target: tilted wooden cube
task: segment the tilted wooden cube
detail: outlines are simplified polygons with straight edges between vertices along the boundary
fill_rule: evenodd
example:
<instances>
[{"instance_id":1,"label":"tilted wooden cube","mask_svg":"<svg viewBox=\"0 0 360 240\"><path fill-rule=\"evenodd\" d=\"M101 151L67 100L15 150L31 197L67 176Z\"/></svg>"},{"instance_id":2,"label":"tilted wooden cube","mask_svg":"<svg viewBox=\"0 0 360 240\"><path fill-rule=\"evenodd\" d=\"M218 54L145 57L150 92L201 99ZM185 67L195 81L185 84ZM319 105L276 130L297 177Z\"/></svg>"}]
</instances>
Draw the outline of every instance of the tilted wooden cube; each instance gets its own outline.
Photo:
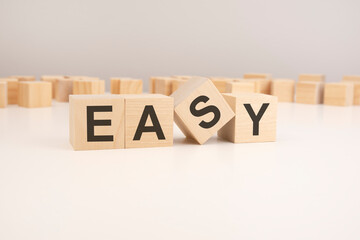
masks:
<instances>
[{"instance_id":1,"label":"tilted wooden cube","mask_svg":"<svg viewBox=\"0 0 360 240\"><path fill-rule=\"evenodd\" d=\"M354 85L354 97L353 104L356 105L360 105L360 76L356 75L346 75L348 76L343 76L342 82L346 82L351 83Z\"/></svg>"},{"instance_id":2,"label":"tilted wooden cube","mask_svg":"<svg viewBox=\"0 0 360 240\"><path fill-rule=\"evenodd\" d=\"M5 108L7 105L8 100L7 93L8 92L7 87L7 82L5 81L0 81L0 108Z\"/></svg>"},{"instance_id":3,"label":"tilted wooden cube","mask_svg":"<svg viewBox=\"0 0 360 240\"><path fill-rule=\"evenodd\" d=\"M52 103L52 88L51 83L45 82L27 81L23 81L25 82L19 82L18 103L18 105L22 107L33 108L46 107L50 107Z\"/></svg>"},{"instance_id":4,"label":"tilted wooden cube","mask_svg":"<svg viewBox=\"0 0 360 240\"><path fill-rule=\"evenodd\" d=\"M319 104L323 103L324 84L320 82L309 82L303 81L305 82L297 82L296 87L296 94L295 101L296 103L311 104Z\"/></svg>"},{"instance_id":5,"label":"tilted wooden cube","mask_svg":"<svg viewBox=\"0 0 360 240\"><path fill-rule=\"evenodd\" d=\"M89 150L112 149L125 148L125 99L119 95L71 95L69 100L70 114L70 142L75 150Z\"/></svg>"},{"instance_id":6,"label":"tilted wooden cube","mask_svg":"<svg viewBox=\"0 0 360 240\"><path fill-rule=\"evenodd\" d=\"M18 102L18 83L19 83L17 79L15 78L0 78L0 82L6 82L7 84L7 95L8 101L7 99L7 104L17 104Z\"/></svg>"},{"instance_id":7,"label":"tilted wooden cube","mask_svg":"<svg viewBox=\"0 0 360 240\"><path fill-rule=\"evenodd\" d=\"M354 97L354 85L351 83L346 83L342 82L344 83L329 83L325 84L324 91L324 105L343 106L348 106L353 105Z\"/></svg>"},{"instance_id":8,"label":"tilted wooden cube","mask_svg":"<svg viewBox=\"0 0 360 240\"><path fill-rule=\"evenodd\" d=\"M69 78L64 78L60 79L56 79L55 86L55 97L56 101L61 102L69 102L69 97L72 93L73 95L73 79Z\"/></svg>"},{"instance_id":9,"label":"tilted wooden cube","mask_svg":"<svg viewBox=\"0 0 360 240\"><path fill-rule=\"evenodd\" d=\"M271 95L279 97L278 98L278 102L294 102L295 90L295 80L289 79L274 79L272 82L272 88L271 86L272 92L271 90Z\"/></svg>"},{"instance_id":10,"label":"tilted wooden cube","mask_svg":"<svg viewBox=\"0 0 360 240\"><path fill-rule=\"evenodd\" d=\"M233 82L234 79L230 78L220 77L210 77L210 79L213 83L220 93L225 93L226 91L226 84L232 82Z\"/></svg>"},{"instance_id":11,"label":"tilted wooden cube","mask_svg":"<svg viewBox=\"0 0 360 240\"><path fill-rule=\"evenodd\" d=\"M125 78L112 78L110 79L111 83L111 93L114 94L141 94L143 91L143 83L141 79Z\"/></svg>"},{"instance_id":12,"label":"tilted wooden cube","mask_svg":"<svg viewBox=\"0 0 360 240\"><path fill-rule=\"evenodd\" d=\"M103 80L74 80L73 83L73 93L74 95L87 94L104 94L105 92L105 81Z\"/></svg>"},{"instance_id":13,"label":"tilted wooden cube","mask_svg":"<svg viewBox=\"0 0 360 240\"><path fill-rule=\"evenodd\" d=\"M256 85L255 82L251 81L235 81L233 82L227 82L226 85L225 92L228 93L242 93L246 92L251 93L255 93L256 89Z\"/></svg>"},{"instance_id":14,"label":"tilted wooden cube","mask_svg":"<svg viewBox=\"0 0 360 240\"><path fill-rule=\"evenodd\" d=\"M186 137L193 139L199 144L203 144L231 119L234 115L234 113L223 97L219 92L210 79L204 78L195 78L190 80L178 89L172 96L174 99L174 110L175 114L174 117L175 122Z\"/></svg>"},{"instance_id":15,"label":"tilted wooden cube","mask_svg":"<svg viewBox=\"0 0 360 240\"><path fill-rule=\"evenodd\" d=\"M174 102L173 98L159 94L143 94L139 95L124 95L125 101L125 147L129 148L160 147L173 146L173 122L174 108L173 104Z\"/></svg>"},{"instance_id":16,"label":"tilted wooden cube","mask_svg":"<svg viewBox=\"0 0 360 240\"><path fill-rule=\"evenodd\" d=\"M226 140L236 143L263 142L267 142L276 141L276 131L277 109L277 97L263 94L253 93L232 94L226 93L222 95L235 113L235 117L231 120L223 127L218 132L218 136Z\"/></svg>"},{"instance_id":17,"label":"tilted wooden cube","mask_svg":"<svg viewBox=\"0 0 360 240\"><path fill-rule=\"evenodd\" d=\"M301 82L306 81L317 82L324 83L325 81L325 75L321 74L300 74L299 77L298 81Z\"/></svg>"},{"instance_id":18,"label":"tilted wooden cube","mask_svg":"<svg viewBox=\"0 0 360 240\"><path fill-rule=\"evenodd\" d=\"M89 150L104 149L127 148L162 147L173 145L173 99L167 96L156 94L142 94L120 95L115 94L111 95L70 95L70 142L75 150Z\"/></svg>"}]
</instances>

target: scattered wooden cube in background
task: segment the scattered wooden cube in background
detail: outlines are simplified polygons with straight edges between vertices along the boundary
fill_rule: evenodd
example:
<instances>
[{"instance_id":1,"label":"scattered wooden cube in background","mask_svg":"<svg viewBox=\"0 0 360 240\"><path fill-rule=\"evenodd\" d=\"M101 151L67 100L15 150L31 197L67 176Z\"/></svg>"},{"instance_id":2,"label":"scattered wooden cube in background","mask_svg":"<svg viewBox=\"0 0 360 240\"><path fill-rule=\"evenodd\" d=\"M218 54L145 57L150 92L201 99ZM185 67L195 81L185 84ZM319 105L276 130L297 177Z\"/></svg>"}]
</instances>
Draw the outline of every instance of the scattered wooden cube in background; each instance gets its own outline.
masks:
<instances>
[{"instance_id":1,"label":"scattered wooden cube in background","mask_svg":"<svg viewBox=\"0 0 360 240\"><path fill-rule=\"evenodd\" d=\"M179 87L188 81L189 80L179 79L174 79L172 82L172 93L176 91Z\"/></svg>"},{"instance_id":2,"label":"scattered wooden cube in background","mask_svg":"<svg viewBox=\"0 0 360 240\"><path fill-rule=\"evenodd\" d=\"M75 150L88 150L111 149L125 148L125 101L123 97L119 95L71 95L69 103L70 111L70 142Z\"/></svg>"},{"instance_id":3,"label":"scattered wooden cube in background","mask_svg":"<svg viewBox=\"0 0 360 240\"><path fill-rule=\"evenodd\" d=\"M47 82L23 81L25 82L19 82L18 103L19 106L30 108L47 107L51 106L52 102L52 88L51 83Z\"/></svg>"},{"instance_id":4,"label":"scattered wooden cube in background","mask_svg":"<svg viewBox=\"0 0 360 240\"><path fill-rule=\"evenodd\" d=\"M299 77L298 81L301 82L305 81L318 82L324 83L325 81L325 75L321 74L300 74Z\"/></svg>"},{"instance_id":5,"label":"scattered wooden cube in background","mask_svg":"<svg viewBox=\"0 0 360 240\"><path fill-rule=\"evenodd\" d=\"M0 78L0 82L7 82L7 88L8 90L7 95L8 99L7 104L17 104L18 102L18 83L19 83L17 79L13 78Z\"/></svg>"},{"instance_id":6,"label":"scattered wooden cube in background","mask_svg":"<svg viewBox=\"0 0 360 240\"><path fill-rule=\"evenodd\" d=\"M123 78L111 78L111 93L114 94L141 94L143 90L143 83L141 79Z\"/></svg>"},{"instance_id":7,"label":"scattered wooden cube in background","mask_svg":"<svg viewBox=\"0 0 360 240\"><path fill-rule=\"evenodd\" d=\"M326 83L324 89L324 104L326 105L341 106L348 106L353 105L354 97L354 85L351 83Z\"/></svg>"},{"instance_id":8,"label":"scattered wooden cube in background","mask_svg":"<svg viewBox=\"0 0 360 240\"><path fill-rule=\"evenodd\" d=\"M125 148L161 147L172 146L173 144L173 115L174 113L173 98L159 94L142 94L138 95L125 95Z\"/></svg>"},{"instance_id":9,"label":"scattered wooden cube in background","mask_svg":"<svg viewBox=\"0 0 360 240\"><path fill-rule=\"evenodd\" d=\"M230 94L226 93L222 95L235 113L235 117L231 120L223 127L218 132L218 136L226 140L236 143L263 142L276 141L276 130L277 108L277 97L263 94L253 93Z\"/></svg>"},{"instance_id":10,"label":"scattered wooden cube in background","mask_svg":"<svg viewBox=\"0 0 360 240\"><path fill-rule=\"evenodd\" d=\"M244 74L244 79L250 79L256 82L256 92L259 93L267 94L271 94L271 81L272 77L271 74L267 74L251 73L246 73L248 74Z\"/></svg>"},{"instance_id":11,"label":"scattered wooden cube in background","mask_svg":"<svg viewBox=\"0 0 360 240\"><path fill-rule=\"evenodd\" d=\"M8 92L7 87L7 82L5 81L0 81L0 108L5 108L7 105L8 100L7 93Z\"/></svg>"},{"instance_id":12,"label":"scattered wooden cube in background","mask_svg":"<svg viewBox=\"0 0 360 240\"><path fill-rule=\"evenodd\" d=\"M55 99L56 91L56 81L57 79L61 79L65 77L63 76L42 76L41 79L41 81L50 82L52 85L52 98Z\"/></svg>"},{"instance_id":13,"label":"scattered wooden cube in background","mask_svg":"<svg viewBox=\"0 0 360 240\"><path fill-rule=\"evenodd\" d=\"M302 82L297 82L296 87L296 95L295 99L296 99L295 103L312 104L319 104L323 103L324 84L320 82L308 82L304 81Z\"/></svg>"},{"instance_id":14,"label":"scattered wooden cube in background","mask_svg":"<svg viewBox=\"0 0 360 240\"><path fill-rule=\"evenodd\" d=\"M232 78L218 77L210 77L210 79L213 83L220 93L225 93L226 91L226 84L230 82L233 82L233 79Z\"/></svg>"},{"instance_id":15,"label":"scattered wooden cube in background","mask_svg":"<svg viewBox=\"0 0 360 240\"><path fill-rule=\"evenodd\" d=\"M10 78L15 78L19 80L17 81L36 81L36 77L34 76L10 76Z\"/></svg>"},{"instance_id":16,"label":"scattered wooden cube in background","mask_svg":"<svg viewBox=\"0 0 360 240\"><path fill-rule=\"evenodd\" d=\"M197 76L183 75L176 75L171 77L173 78L185 80L188 80L192 78L199 78L202 76Z\"/></svg>"},{"instance_id":17,"label":"scattered wooden cube in background","mask_svg":"<svg viewBox=\"0 0 360 240\"><path fill-rule=\"evenodd\" d=\"M61 79L57 79L55 85L55 99L59 102L68 102L69 100L69 95L73 94L73 80L70 78L63 78Z\"/></svg>"},{"instance_id":18,"label":"scattered wooden cube in background","mask_svg":"<svg viewBox=\"0 0 360 240\"><path fill-rule=\"evenodd\" d=\"M234 82L227 82L226 85L225 92L228 93L241 93L246 92L255 93L255 82L251 81L238 81Z\"/></svg>"},{"instance_id":19,"label":"scattered wooden cube in background","mask_svg":"<svg viewBox=\"0 0 360 240\"><path fill-rule=\"evenodd\" d=\"M279 97L278 98L278 102L294 102L295 90L295 80L289 79L274 79L273 82L272 80L271 95Z\"/></svg>"},{"instance_id":20,"label":"scattered wooden cube in background","mask_svg":"<svg viewBox=\"0 0 360 240\"><path fill-rule=\"evenodd\" d=\"M74 95L83 94L103 94L105 93L104 89L105 85L105 81L103 80L74 80L73 83L73 93Z\"/></svg>"},{"instance_id":21,"label":"scattered wooden cube in background","mask_svg":"<svg viewBox=\"0 0 360 240\"><path fill-rule=\"evenodd\" d=\"M243 77L246 79L271 79L272 77L272 75L267 73L245 73Z\"/></svg>"},{"instance_id":22,"label":"scattered wooden cube in background","mask_svg":"<svg viewBox=\"0 0 360 240\"><path fill-rule=\"evenodd\" d=\"M186 83L171 96L174 97L174 110L175 114L174 117L175 122L186 137L193 139L200 144L204 143L223 126L234 117L234 113L219 92L210 79L204 78L194 78Z\"/></svg>"},{"instance_id":23,"label":"scattered wooden cube in background","mask_svg":"<svg viewBox=\"0 0 360 240\"><path fill-rule=\"evenodd\" d=\"M160 77L154 79L154 93L162 94L168 96L172 94L172 84L174 80L178 80L176 78L168 77L164 77L160 78Z\"/></svg>"},{"instance_id":24,"label":"scattered wooden cube in background","mask_svg":"<svg viewBox=\"0 0 360 240\"><path fill-rule=\"evenodd\" d=\"M342 82L348 82L353 84L354 86L354 97L353 104L356 105L360 105L360 76L354 75L349 75L347 76L343 76Z\"/></svg>"},{"instance_id":25,"label":"scattered wooden cube in background","mask_svg":"<svg viewBox=\"0 0 360 240\"><path fill-rule=\"evenodd\" d=\"M344 77L343 75L342 81L347 82L360 82L360 75L345 75Z\"/></svg>"}]
</instances>

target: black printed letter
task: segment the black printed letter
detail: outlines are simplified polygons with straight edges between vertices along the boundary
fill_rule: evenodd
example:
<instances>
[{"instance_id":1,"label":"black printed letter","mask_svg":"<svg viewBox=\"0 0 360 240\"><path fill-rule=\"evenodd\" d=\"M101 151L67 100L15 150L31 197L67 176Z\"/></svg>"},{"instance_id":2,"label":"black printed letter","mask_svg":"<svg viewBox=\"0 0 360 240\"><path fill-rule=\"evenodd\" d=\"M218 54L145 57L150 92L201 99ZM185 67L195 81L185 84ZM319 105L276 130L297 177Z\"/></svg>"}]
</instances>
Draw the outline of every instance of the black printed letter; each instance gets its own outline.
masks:
<instances>
[{"instance_id":1,"label":"black printed letter","mask_svg":"<svg viewBox=\"0 0 360 240\"><path fill-rule=\"evenodd\" d=\"M261 107L257 115L256 116L250 104L244 104L245 107L253 122L253 135L259 135L259 123L268 106L269 106L269 103L264 103Z\"/></svg>"},{"instance_id":2,"label":"black printed letter","mask_svg":"<svg viewBox=\"0 0 360 240\"><path fill-rule=\"evenodd\" d=\"M94 120L94 112L112 112L112 106L87 106L87 141L90 142L100 142L113 141L113 136L111 135L101 135L95 136L94 133L94 126L111 126L111 120Z\"/></svg>"},{"instance_id":3,"label":"black printed letter","mask_svg":"<svg viewBox=\"0 0 360 240\"><path fill-rule=\"evenodd\" d=\"M159 122L153 106L151 105L146 105L145 107L139 123L134 137L133 140L140 140L143 132L156 132L156 133L158 140L165 140L165 137ZM153 126L145 126L148 116L150 116Z\"/></svg>"},{"instance_id":4,"label":"black printed letter","mask_svg":"<svg viewBox=\"0 0 360 240\"><path fill-rule=\"evenodd\" d=\"M221 114L220 113L219 109L216 106L212 105L205 107L199 110L196 109L196 105L201 102L207 103L206 102L210 99L206 96L202 95L193 100L193 101L190 106L190 111L194 116L199 117L207 114L211 112L214 113L214 118L209 122L201 121L199 125L203 128L207 129L213 127L220 119Z\"/></svg>"}]
</instances>

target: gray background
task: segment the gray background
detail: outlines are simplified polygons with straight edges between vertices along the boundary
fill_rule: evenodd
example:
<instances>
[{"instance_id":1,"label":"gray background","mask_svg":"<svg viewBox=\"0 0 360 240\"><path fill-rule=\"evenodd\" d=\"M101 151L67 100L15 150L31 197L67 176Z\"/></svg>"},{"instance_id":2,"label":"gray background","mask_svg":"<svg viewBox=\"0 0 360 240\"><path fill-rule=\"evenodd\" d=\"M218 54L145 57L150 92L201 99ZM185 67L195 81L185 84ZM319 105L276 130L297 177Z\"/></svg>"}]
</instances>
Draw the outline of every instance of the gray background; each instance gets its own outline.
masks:
<instances>
[{"instance_id":1,"label":"gray background","mask_svg":"<svg viewBox=\"0 0 360 240\"><path fill-rule=\"evenodd\" d=\"M0 0L0 76L19 74L36 76L61 74L98 76L105 79L114 76L140 77L144 79L146 87L148 77L154 75L195 75L241 77L244 72L261 72L272 73L274 77L282 77L297 78L299 73L325 73L328 81L339 81L344 74L360 74L359 64L360 48L360 26L359 1L316 1L312 0L290 1L283 0L263 1L224 0L220 1L190 0L173 1L157 0L148 1L142 0L120 1L111 0L93 1L78 1L70 0L54 1L38 0L28 1Z\"/></svg>"}]
</instances>

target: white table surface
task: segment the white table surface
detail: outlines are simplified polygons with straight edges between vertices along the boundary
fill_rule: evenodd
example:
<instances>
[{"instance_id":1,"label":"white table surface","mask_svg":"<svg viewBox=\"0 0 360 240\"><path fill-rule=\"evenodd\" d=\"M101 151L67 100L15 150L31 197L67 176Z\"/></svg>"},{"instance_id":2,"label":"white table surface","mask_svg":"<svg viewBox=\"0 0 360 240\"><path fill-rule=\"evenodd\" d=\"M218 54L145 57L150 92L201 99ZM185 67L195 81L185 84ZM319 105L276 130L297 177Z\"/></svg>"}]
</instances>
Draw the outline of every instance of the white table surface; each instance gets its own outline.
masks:
<instances>
[{"instance_id":1,"label":"white table surface","mask_svg":"<svg viewBox=\"0 0 360 240\"><path fill-rule=\"evenodd\" d=\"M74 151L69 143L68 128L68 103L54 103L52 108L30 109L13 106L0 110L0 239L52 240L61 239L143 239L235 239L308 239L360 239L360 107L336 107L293 104L279 104L278 129L278 141L274 143L235 144L219 140L215 136L204 145L200 146L185 140L178 128L174 127L174 146L168 148Z\"/></svg>"}]
</instances>

